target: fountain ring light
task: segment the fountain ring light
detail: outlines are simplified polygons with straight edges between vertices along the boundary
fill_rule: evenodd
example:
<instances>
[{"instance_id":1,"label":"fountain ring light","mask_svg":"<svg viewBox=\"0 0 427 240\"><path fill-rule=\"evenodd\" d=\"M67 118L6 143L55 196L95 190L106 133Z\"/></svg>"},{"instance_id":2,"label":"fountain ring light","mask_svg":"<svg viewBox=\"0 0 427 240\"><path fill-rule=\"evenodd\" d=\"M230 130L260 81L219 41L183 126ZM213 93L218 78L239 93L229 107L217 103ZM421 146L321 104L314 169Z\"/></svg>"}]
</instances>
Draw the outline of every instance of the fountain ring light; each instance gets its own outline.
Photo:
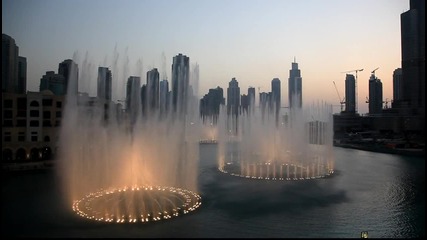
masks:
<instances>
[{"instance_id":1,"label":"fountain ring light","mask_svg":"<svg viewBox=\"0 0 427 240\"><path fill-rule=\"evenodd\" d=\"M223 173L228 174L232 176L245 178L249 179L260 180L287 181L300 180L310 180L315 179L326 178L330 177L334 174L334 170L330 168L323 164L315 166L310 172L310 167L299 164L292 164L264 162L260 163L243 164L246 169L242 169L240 163L227 162L227 163L217 169Z\"/></svg>"},{"instance_id":2,"label":"fountain ring light","mask_svg":"<svg viewBox=\"0 0 427 240\"><path fill-rule=\"evenodd\" d=\"M201 197L197 193L184 189L172 187L150 186L136 186L132 187L114 188L106 190L102 189L88 194L79 200L73 201L73 211L82 217L96 221L114 223L135 223L140 222L144 223L170 219L196 210L201 204Z\"/></svg>"}]
</instances>

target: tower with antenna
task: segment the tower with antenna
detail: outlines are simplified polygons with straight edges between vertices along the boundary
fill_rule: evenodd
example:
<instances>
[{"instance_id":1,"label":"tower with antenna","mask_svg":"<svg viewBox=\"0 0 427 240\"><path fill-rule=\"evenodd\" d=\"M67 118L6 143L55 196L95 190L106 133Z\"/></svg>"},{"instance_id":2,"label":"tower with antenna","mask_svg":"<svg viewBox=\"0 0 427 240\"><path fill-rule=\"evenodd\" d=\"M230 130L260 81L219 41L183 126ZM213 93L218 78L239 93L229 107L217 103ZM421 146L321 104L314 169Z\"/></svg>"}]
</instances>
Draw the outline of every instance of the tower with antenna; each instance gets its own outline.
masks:
<instances>
[{"instance_id":1,"label":"tower with antenna","mask_svg":"<svg viewBox=\"0 0 427 240\"><path fill-rule=\"evenodd\" d=\"M294 56L294 62L292 62L291 68L289 72L288 87L289 107L290 109L297 108L302 108L302 83L301 72L299 68L298 70L298 62L297 64L296 59Z\"/></svg>"}]
</instances>

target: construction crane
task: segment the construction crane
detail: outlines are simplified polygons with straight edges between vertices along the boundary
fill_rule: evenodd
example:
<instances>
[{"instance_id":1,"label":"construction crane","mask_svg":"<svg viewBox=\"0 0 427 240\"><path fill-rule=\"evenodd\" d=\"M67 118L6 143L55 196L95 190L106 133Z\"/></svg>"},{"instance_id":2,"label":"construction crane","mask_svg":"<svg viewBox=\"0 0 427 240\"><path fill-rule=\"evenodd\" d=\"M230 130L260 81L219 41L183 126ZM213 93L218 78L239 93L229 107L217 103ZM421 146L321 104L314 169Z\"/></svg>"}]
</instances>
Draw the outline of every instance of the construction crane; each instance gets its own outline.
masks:
<instances>
[{"instance_id":1,"label":"construction crane","mask_svg":"<svg viewBox=\"0 0 427 240\"><path fill-rule=\"evenodd\" d=\"M385 101L382 101L382 103L385 103L384 109L388 109L388 105L389 101L387 97ZM370 98L366 97L366 101L364 102L369 103L369 99Z\"/></svg>"},{"instance_id":2,"label":"construction crane","mask_svg":"<svg viewBox=\"0 0 427 240\"><path fill-rule=\"evenodd\" d=\"M389 101L387 97L385 101L382 102L385 103L384 109L388 109L390 107L388 105Z\"/></svg>"},{"instance_id":3,"label":"construction crane","mask_svg":"<svg viewBox=\"0 0 427 240\"><path fill-rule=\"evenodd\" d=\"M345 103L344 98L342 100L341 97L337 88L337 87L335 83L335 81L333 81L333 83L335 87L337 94L339 98L341 110L342 113L343 109L343 104Z\"/></svg>"},{"instance_id":4,"label":"construction crane","mask_svg":"<svg viewBox=\"0 0 427 240\"><path fill-rule=\"evenodd\" d=\"M371 71L371 74L375 75L375 71L379 69L379 67L377 67L377 68Z\"/></svg>"},{"instance_id":5,"label":"construction crane","mask_svg":"<svg viewBox=\"0 0 427 240\"><path fill-rule=\"evenodd\" d=\"M357 106L358 98L357 83L358 75L357 73L362 71L365 69L354 69L356 70L352 70L343 72L341 73L348 73L355 72L355 112L357 112Z\"/></svg>"}]
</instances>

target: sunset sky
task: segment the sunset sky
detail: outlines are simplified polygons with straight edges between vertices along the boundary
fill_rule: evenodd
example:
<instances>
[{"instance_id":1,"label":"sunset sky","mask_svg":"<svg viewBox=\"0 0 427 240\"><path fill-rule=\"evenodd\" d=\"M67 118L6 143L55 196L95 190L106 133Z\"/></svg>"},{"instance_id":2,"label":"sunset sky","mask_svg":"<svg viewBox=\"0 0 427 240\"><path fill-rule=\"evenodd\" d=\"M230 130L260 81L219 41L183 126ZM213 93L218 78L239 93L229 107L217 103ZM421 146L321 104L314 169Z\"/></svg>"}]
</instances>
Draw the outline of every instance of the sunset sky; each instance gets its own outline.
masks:
<instances>
[{"instance_id":1,"label":"sunset sky","mask_svg":"<svg viewBox=\"0 0 427 240\"><path fill-rule=\"evenodd\" d=\"M358 109L360 113L368 113L368 106L365 102L368 92L368 80L373 69L380 68L374 73L382 81L384 101L392 99L392 72L401 65L400 14L409 9L409 0L209 0L2 0L2 32L14 38L19 48L19 55L27 58L27 91L38 91L41 77L48 71L58 71L58 64L65 59L74 59L79 65L80 74L85 73L91 80L80 78L79 90L96 96L96 76L98 66L111 67L114 76L113 93L115 100L125 98L124 81L131 75L142 75L142 84L146 81L146 72L154 67L158 68L162 76L166 74L170 82L172 57L180 53L189 56L191 64L197 63L200 69L199 98L207 93L209 88L221 87L226 91L229 82L234 76L239 83L242 95L250 85L256 88L258 101L258 88L262 91L271 91L271 80L277 76L282 82L282 105L288 105L288 80L291 64L295 57L301 71L304 103L323 100L335 105L334 111L339 111L339 98L333 84L334 80L343 99L345 72L357 69L365 69L358 73Z\"/></svg>"}]
</instances>

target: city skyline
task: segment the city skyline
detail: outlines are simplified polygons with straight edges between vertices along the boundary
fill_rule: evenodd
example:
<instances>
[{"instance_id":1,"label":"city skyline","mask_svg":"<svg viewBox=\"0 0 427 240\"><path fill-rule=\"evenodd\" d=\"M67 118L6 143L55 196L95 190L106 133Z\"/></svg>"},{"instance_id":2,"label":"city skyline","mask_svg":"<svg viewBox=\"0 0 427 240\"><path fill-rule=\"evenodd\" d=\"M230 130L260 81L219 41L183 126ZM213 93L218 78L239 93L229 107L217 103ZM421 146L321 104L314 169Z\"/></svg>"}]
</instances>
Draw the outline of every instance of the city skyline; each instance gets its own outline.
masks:
<instances>
[{"instance_id":1,"label":"city skyline","mask_svg":"<svg viewBox=\"0 0 427 240\"><path fill-rule=\"evenodd\" d=\"M145 73L153 68L159 68L161 81L166 76L171 81L172 57L180 53L189 57L191 66L196 63L200 65L199 99L212 88L219 86L225 89L234 76L245 93L250 86L261 91L269 91L272 78L289 79L290 64L295 58L302 72L304 104L321 99L334 105L334 113L340 110L338 97L333 84L334 80L342 97L345 91L345 71L364 68L358 75L358 113L368 113L368 107L364 100L368 95L370 71L379 67L376 74L383 84L383 99L392 100L393 71L401 66L400 14L409 9L409 1L305 1L294 3L287 1L141 1L99 1L7 1L2 1L2 32L14 38L19 49L19 55L27 58L27 91L38 91L40 80L47 71L55 71L59 63L66 59L77 59L81 75L85 58L89 63L92 79L90 83L79 81L79 90L96 96L96 72L99 66L112 68L113 81L121 80L113 83L113 91L123 100L125 93L125 84L128 76L140 76L142 82L146 82ZM282 93L282 106L288 106L288 96ZM287 84L282 84L281 92L288 93Z\"/></svg>"}]
</instances>

